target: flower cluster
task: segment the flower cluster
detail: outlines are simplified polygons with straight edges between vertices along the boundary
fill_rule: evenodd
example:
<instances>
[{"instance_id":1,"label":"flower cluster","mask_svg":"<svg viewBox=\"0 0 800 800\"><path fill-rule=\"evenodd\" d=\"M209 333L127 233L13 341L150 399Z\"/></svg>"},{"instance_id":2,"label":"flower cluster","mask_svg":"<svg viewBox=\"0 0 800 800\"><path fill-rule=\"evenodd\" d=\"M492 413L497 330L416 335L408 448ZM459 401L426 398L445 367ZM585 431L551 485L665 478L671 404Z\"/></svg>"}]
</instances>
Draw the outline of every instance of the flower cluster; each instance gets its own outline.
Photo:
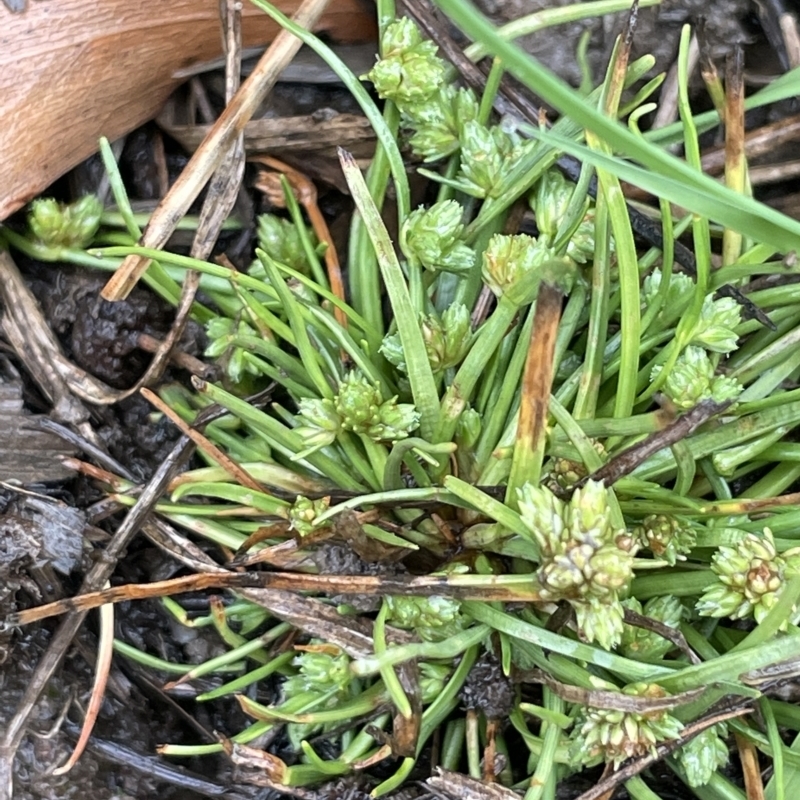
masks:
<instances>
[{"instance_id":1,"label":"flower cluster","mask_svg":"<svg viewBox=\"0 0 800 800\"><path fill-rule=\"evenodd\" d=\"M316 527L315 522L317 517L329 508L330 501L329 497L313 500L299 495L295 501L289 509L288 514L291 530L295 531L301 536L306 536L312 532Z\"/></svg>"},{"instance_id":2,"label":"flower cluster","mask_svg":"<svg viewBox=\"0 0 800 800\"><path fill-rule=\"evenodd\" d=\"M679 408L686 409L693 407L700 401L710 399L720 403L736 399L744 387L734 378L723 375L716 375L714 364L704 349L694 346L689 346L682 353L667 377L664 386L664 392ZM652 369L651 380L655 380L662 370L662 366L658 365Z\"/></svg>"},{"instance_id":3,"label":"flower cluster","mask_svg":"<svg viewBox=\"0 0 800 800\"><path fill-rule=\"evenodd\" d=\"M446 65L436 54L437 48L435 44L423 38L411 19L403 18L392 23L386 28L381 41L382 56L365 77L370 80L381 97L391 100L402 108L427 101L438 92L446 77Z\"/></svg>"},{"instance_id":4,"label":"flower cluster","mask_svg":"<svg viewBox=\"0 0 800 800\"><path fill-rule=\"evenodd\" d=\"M736 349L738 338L735 328L741 323L741 310L739 304L732 298L725 297L715 300L711 296L707 296L704 301L698 322L694 329L690 343L716 353L728 353Z\"/></svg>"},{"instance_id":5,"label":"flower cluster","mask_svg":"<svg viewBox=\"0 0 800 800\"><path fill-rule=\"evenodd\" d=\"M424 662L419 663L420 680L419 684L422 703L431 703L439 696L445 687L447 680L451 676L452 669L449 665L443 664Z\"/></svg>"},{"instance_id":6,"label":"flower cluster","mask_svg":"<svg viewBox=\"0 0 800 800\"><path fill-rule=\"evenodd\" d=\"M725 737L729 734L724 723L707 729L691 739L677 752L677 758L686 776L686 781L691 787L705 786L711 779L716 771L728 763L728 748L725 742Z\"/></svg>"},{"instance_id":7,"label":"flower cluster","mask_svg":"<svg viewBox=\"0 0 800 800\"><path fill-rule=\"evenodd\" d=\"M760 623L777 601L786 579L800 573L800 548L793 548L778 555L771 531L765 527L763 537L748 533L734 546L721 546L713 557L712 568L718 580L702 595L696 606L698 612L705 616L741 619L752 617ZM783 625L784 630L788 623L788 618ZM791 615L793 621L796 617L796 612Z\"/></svg>"},{"instance_id":8,"label":"flower cluster","mask_svg":"<svg viewBox=\"0 0 800 800\"><path fill-rule=\"evenodd\" d=\"M690 553L696 542L696 533L689 523L673 515L661 514L652 514L645 517L640 524L632 530L640 547L650 550L658 558L666 561L673 567L677 561L686 559L686 555Z\"/></svg>"},{"instance_id":9,"label":"flower cluster","mask_svg":"<svg viewBox=\"0 0 800 800\"><path fill-rule=\"evenodd\" d=\"M453 200L446 200L435 204L428 209L420 208L410 213L403 225L399 245L408 259L416 261L432 272L440 271L463 273L471 270L475 259L475 252L461 240L464 228L462 221L463 209L459 203Z\"/></svg>"},{"instance_id":10,"label":"flower cluster","mask_svg":"<svg viewBox=\"0 0 800 800\"><path fill-rule=\"evenodd\" d=\"M405 109L404 117L406 123L413 131L409 143L414 153L427 161L434 161L448 156L458 151L465 136L464 126L477 119L479 106L476 98L472 90L446 85L426 101Z\"/></svg>"},{"instance_id":11,"label":"flower cluster","mask_svg":"<svg viewBox=\"0 0 800 800\"><path fill-rule=\"evenodd\" d=\"M554 245L563 224L573 197L574 185L568 181L558 169L551 169L546 172L539 181L529 199L529 203L535 214L540 238L550 245ZM567 246L566 255L577 264L583 264L594 257L595 244L594 239L594 208L590 209L587 199L584 203L584 213Z\"/></svg>"},{"instance_id":12,"label":"flower cluster","mask_svg":"<svg viewBox=\"0 0 800 800\"><path fill-rule=\"evenodd\" d=\"M346 693L353 677L350 670L350 658L333 646L318 640L314 640L292 662L298 669L297 674L291 676L284 681L283 690L287 698L292 697L302 692L311 692L319 694L325 694L332 691L342 694Z\"/></svg>"},{"instance_id":13,"label":"flower cluster","mask_svg":"<svg viewBox=\"0 0 800 800\"><path fill-rule=\"evenodd\" d=\"M292 662L299 671L285 680L282 686L285 700L289 700L301 695L308 695L308 707L329 708L336 706L337 701L346 700L351 693L353 675L350 670L350 658L337 647L319 640L312 640ZM286 733L293 749L299 750L302 742L324 727L320 723L292 722L286 725Z\"/></svg>"},{"instance_id":14,"label":"flower cluster","mask_svg":"<svg viewBox=\"0 0 800 800\"><path fill-rule=\"evenodd\" d=\"M632 555L622 544L628 544L625 531L615 529L611 523L607 491L601 482L588 481L585 486L576 490L568 503L562 501L546 488L525 484L519 491L519 507L521 518L540 547L541 565L536 575L543 600L567 600L575 610L579 634L587 641L596 641L608 650L619 643L622 635L624 610L620 601L632 578Z\"/></svg>"},{"instance_id":15,"label":"flower cluster","mask_svg":"<svg viewBox=\"0 0 800 800\"><path fill-rule=\"evenodd\" d=\"M342 381L337 395L332 399L302 399L299 404L298 420L300 424L294 431L303 439L305 449L296 457L301 458L320 448L333 443L340 432L348 431L365 435L376 442L386 441L393 442L407 437L419 424L419 416L412 404L397 403L397 396L383 401L379 387L357 372L350 372Z\"/></svg>"},{"instance_id":16,"label":"flower cluster","mask_svg":"<svg viewBox=\"0 0 800 800\"><path fill-rule=\"evenodd\" d=\"M402 113L404 125L413 131L410 141L413 152L429 161L437 160L458 151L464 138L464 126L478 117L478 101L470 89L457 89L445 81L447 70L445 63L436 54L437 48L433 43L425 40L411 20L403 19L392 23L385 30L381 43L382 57L365 77L372 82L379 96L394 101Z\"/></svg>"},{"instance_id":17,"label":"flower cluster","mask_svg":"<svg viewBox=\"0 0 800 800\"><path fill-rule=\"evenodd\" d=\"M485 283L498 298L505 294L525 276L535 272L546 262L555 258L555 253L544 241L524 234L510 235L495 234L490 240L483 254L482 278Z\"/></svg>"},{"instance_id":18,"label":"flower cluster","mask_svg":"<svg viewBox=\"0 0 800 800\"><path fill-rule=\"evenodd\" d=\"M99 227L104 206L95 195L87 195L67 206L51 198L43 198L35 200L31 203L28 216L28 223L33 236L46 246L82 249L91 243Z\"/></svg>"},{"instance_id":19,"label":"flower cluster","mask_svg":"<svg viewBox=\"0 0 800 800\"><path fill-rule=\"evenodd\" d=\"M728 764L729 754L725 741L727 732L725 724L719 724L705 730L691 739L678 750L677 757L684 772L688 784L692 787L705 786L718 769Z\"/></svg>"},{"instance_id":20,"label":"flower cluster","mask_svg":"<svg viewBox=\"0 0 800 800\"><path fill-rule=\"evenodd\" d=\"M550 469L548 479L548 484L552 491L557 492L570 489L582 479L588 475L588 471L583 463L562 457L558 457L553 459Z\"/></svg>"},{"instance_id":21,"label":"flower cluster","mask_svg":"<svg viewBox=\"0 0 800 800\"><path fill-rule=\"evenodd\" d=\"M617 767L625 760L655 752L656 745L665 740L677 738L684 725L666 711L627 711L586 707L574 728L570 753L574 764L591 763L599 757ZM659 699L667 696L666 692L657 684L636 684L622 688L622 694L651 699Z\"/></svg>"},{"instance_id":22,"label":"flower cluster","mask_svg":"<svg viewBox=\"0 0 800 800\"><path fill-rule=\"evenodd\" d=\"M461 144L461 153L460 188L467 193L478 198L499 196L505 175L510 164L517 160L520 154L517 150L522 145L516 145L510 136L498 126L488 127L475 120L464 123Z\"/></svg>"},{"instance_id":23,"label":"flower cluster","mask_svg":"<svg viewBox=\"0 0 800 800\"><path fill-rule=\"evenodd\" d=\"M472 334L470 316L467 307L460 303L454 303L440 316L436 314L424 315L421 319L421 328L427 356L433 372L438 373L458 365L464 358L472 343ZM406 372L406 363L401 340L398 334L389 334L384 339L380 350L385 358L402 372Z\"/></svg>"},{"instance_id":24,"label":"flower cluster","mask_svg":"<svg viewBox=\"0 0 800 800\"><path fill-rule=\"evenodd\" d=\"M412 132L410 143L413 151L427 161L435 161L461 150L460 172L452 183L465 193L479 198L500 196L510 170L525 152L535 146L534 140L522 141L517 134L507 132L499 125L486 126L478 121L479 103L470 89L457 89L447 82L447 66L438 55L436 46L424 38L410 19L401 19L387 26L381 41L382 56L365 78L371 81L380 96L394 102L401 112L404 126Z\"/></svg>"}]
</instances>

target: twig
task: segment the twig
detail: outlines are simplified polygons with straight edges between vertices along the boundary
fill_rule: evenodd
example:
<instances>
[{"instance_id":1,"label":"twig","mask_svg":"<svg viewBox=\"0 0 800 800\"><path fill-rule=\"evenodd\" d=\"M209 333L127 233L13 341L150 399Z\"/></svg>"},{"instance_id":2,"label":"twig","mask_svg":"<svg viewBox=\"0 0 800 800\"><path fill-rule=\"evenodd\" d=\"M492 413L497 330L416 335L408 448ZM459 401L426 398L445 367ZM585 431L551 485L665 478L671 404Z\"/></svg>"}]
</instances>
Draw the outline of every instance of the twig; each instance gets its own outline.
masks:
<instances>
[{"instance_id":1,"label":"twig","mask_svg":"<svg viewBox=\"0 0 800 800\"><path fill-rule=\"evenodd\" d=\"M193 441L195 445L215 461L243 486L262 493L265 488L255 480L248 472L235 462L218 447L199 431L188 424L153 392L143 387L141 394L173 423L187 437Z\"/></svg>"},{"instance_id":2,"label":"twig","mask_svg":"<svg viewBox=\"0 0 800 800\"><path fill-rule=\"evenodd\" d=\"M212 588L233 589L265 589L283 591L315 591L333 595L340 594L435 596L445 592L453 598L501 601L521 601L534 602L540 599L537 591L531 586L527 588L518 582L510 586L483 576L419 576L309 575L300 573L262 572L215 572L192 575L144 584L129 584L102 590L85 592L75 597L12 613L7 616L6 623L11 626L23 625L65 613L84 612L104 604L160 597ZM141 498L132 511L142 503Z\"/></svg>"},{"instance_id":3,"label":"twig","mask_svg":"<svg viewBox=\"0 0 800 800\"><path fill-rule=\"evenodd\" d=\"M553 379L555 350L563 298L562 289L543 280L539 288L523 376L518 423L518 429L508 484L507 501L516 506L516 491L525 481L538 482L547 434L547 416Z\"/></svg>"},{"instance_id":4,"label":"twig","mask_svg":"<svg viewBox=\"0 0 800 800\"><path fill-rule=\"evenodd\" d=\"M737 732L734 735L742 768L747 800L765 800L764 788L756 749L753 743Z\"/></svg>"},{"instance_id":5,"label":"twig","mask_svg":"<svg viewBox=\"0 0 800 800\"><path fill-rule=\"evenodd\" d=\"M133 771L179 787L187 791L193 792L209 797L221 797L227 800L249 800L250 794L233 793L230 786L214 783L177 765L171 764L158 757L142 754L119 743L91 737L86 748L100 759L123 766ZM69 735L77 735L78 728L69 722L63 727Z\"/></svg>"},{"instance_id":6,"label":"twig","mask_svg":"<svg viewBox=\"0 0 800 800\"><path fill-rule=\"evenodd\" d=\"M181 350L173 349L169 356L170 360L174 365L191 373L207 379L213 371L213 367L199 359ZM162 341L146 333L140 333L137 338L136 343L138 348L149 353L156 353L162 344Z\"/></svg>"},{"instance_id":7,"label":"twig","mask_svg":"<svg viewBox=\"0 0 800 800\"><path fill-rule=\"evenodd\" d=\"M694 701L705 691L705 686L678 694L659 697L647 697L628 695L618 691L589 689L563 683L553 678L542 670L534 670L526 674L534 682L542 683L552 690L556 695L565 701L593 708L645 714L661 711L668 711Z\"/></svg>"},{"instance_id":8,"label":"twig","mask_svg":"<svg viewBox=\"0 0 800 800\"><path fill-rule=\"evenodd\" d=\"M660 92L658 108L652 125L653 129L664 127L672 122L677 118L678 108L677 102L678 98L678 71L676 62L671 66ZM692 74L697 64L699 56L698 36L693 35L690 45L688 59L688 74Z\"/></svg>"},{"instance_id":9,"label":"twig","mask_svg":"<svg viewBox=\"0 0 800 800\"><path fill-rule=\"evenodd\" d=\"M693 651L680 631L660 621L627 609L624 613L624 620L627 624L651 631L666 639L687 656L690 663L695 664L703 663L700 657Z\"/></svg>"},{"instance_id":10,"label":"twig","mask_svg":"<svg viewBox=\"0 0 800 800\"><path fill-rule=\"evenodd\" d=\"M285 175L294 194L306 212L315 234L320 241L326 244L325 259L331 291L342 301L346 301L344 283L339 260L335 245L326 221L319 208L317 201L317 191L312 181L305 175L277 159L262 155L253 155L248 160L267 165ZM271 203L279 207L284 207L285 201L280 186L274 187L268 177L269 173L263 173L255 187L266 193ZM347 316L341 308L335 306L334 315L337 321L342 327L347 328L348 324Z\"/></svg>"},{"instance_id":11,"label":"twig","mask_svg":"<svg viewBox=\"0 0 800 800\"><path fill-rule=\"evenodd\" d=\"M286 31L281 31L219 118L203 143L194 154L179 178L153 214L140 243L144 247L159 248L164 246L178 223L219 165L222 158L274 84L283 68L290 62L301 46L301 42ZM105 299L114 301L125 299L150 263L148 259L133 255L126 258L104 288L102 295ZM307 28L312 27L330 0L305 0L293 19L297 24Z\"/></svg>"},{"instance_id":12,"label":"twig","mask_svg":"<svg viewBox=\"0 0 800 800\"><path fill-rule=\"evenodd\" d=\"M63 775L70 771L77 762L87 745L101 708L110 672L113 652L114 630L114 608L112 604L100 607L100 633L98 643L98 651L94 682L89 703L79 737L74 749L66 763L53 771L53 775ZM106 581L106 587L110 586Z\"/></svg>"},{"instance_id":13,"label":"twig","mask_svg":"<svg viewBox=\"0 0 800 800\"><path fill-rule=\"evenodd\" d=\"M676 443L689 436L701 425L727 408L731 402L720 403L710 400L702 400L672 423L610 459L605 465L577 483L575 488L582 486L590 479L603 482L609 487L621 478L629 474L653 454Z\"/></svg>"}]
</instances>

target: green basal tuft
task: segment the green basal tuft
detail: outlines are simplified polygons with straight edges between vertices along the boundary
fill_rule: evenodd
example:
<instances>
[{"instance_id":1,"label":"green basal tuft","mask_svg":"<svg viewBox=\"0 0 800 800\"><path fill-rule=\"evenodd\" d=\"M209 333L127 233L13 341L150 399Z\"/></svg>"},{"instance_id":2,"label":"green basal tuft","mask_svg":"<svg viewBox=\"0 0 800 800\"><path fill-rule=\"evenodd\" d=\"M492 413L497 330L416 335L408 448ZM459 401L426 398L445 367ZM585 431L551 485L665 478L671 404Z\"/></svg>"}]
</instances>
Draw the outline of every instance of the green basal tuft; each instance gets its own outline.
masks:
<instances>
[{"instance_id":1,"label":"green basal tuft","mask_svg":"<svg viewBox=\"0 0 800 800\"><path fill-rule=\"evenodd\" d=\"M328 509L330 502L330 497L313 500L299 495L290 508L289 512L290 529L297 532L301 536L306 536L316 529L315 521L318 516Z\"/></svg>"},{"instance_id":2,"label":"green basal tuft","mask_svg":"<svg viewBox=\"0 0 800 800\"><path fill-rule=\"evenodd\" d=\"M735 619L753 618L760 623L777 601L787 579L800 573L800 548L793 548L779 555L776 550L772 532L765 527L763 537L749 532L736 546L721 546L713 557L711 566L718 579L701 597L695 607L701 615L715 617L729 617ZM785 630L790 622L797 619L797 608L782 624L781 630Z\"/></svg>"},{"instance_id":3,"label":"green basal tuft","mask_svg":"<svg viewBox=\"0 0 800 800\"><path fill-rule=\"evenodd\" d=\"M679 737L684 725L666 711L639 712L603 709L588 707L583 710L573 729L570 751L572 762L576 765L594 763L598 758L616 768L627 759L655 753L658 743ZM655 699L666 697L667 693L656 684L636 684L623 688L622 693L627 695Z\"/></svg>"},{"instance_id":4,"label":"green basal tuft","mask_svg":"<svg viewBox=\"0 0 800 800\"><path fill-rule=\"evenodd\" d=\"M633 533L641 547L648 549L658 558L666 561L673 566L679 561L684 561L696 544L696 533L688 521L679 518L673 515L663 514L652 514L644 518L641 524L634 528Z\"/></svg>"},{"instance_id":5,"label":"green basal tuft","mask_svg":"<svg viewBox=\"0 0 800 800\"><path fill-rule=\"evenodd\" d=\"M310 268L300 235L295 224L290 221L271 214L263 214L258 217L257 232L259 247L269 255L272 260L276 261L304 274L310 274ZM256 259L248 270L250 275L263 279L266 275L264 268L260 261ZM312 244L317 249L318 243L312 230L308 234Z\"/></svg>"},{"instance_id":6,"label":"green basal tuft","mask_svg":"<svg viewBox=\"0 0 800 800\"><path fill-rule=\"evenodd\" d=\"M95 195L87 195L72 203L65 205L51 198L43 198L35 200L31 203L28 214L28 225L35 238L48 247L60 247L81 249L89 246L98 230L103 209L103 205Z\"/></svg>"},{"instance_id":7,"label":"green basal tuft","mask_svg":"<svg viewBox=\"0 0 800 800\"><path fill-rule=\"evenodd\" d=\"M627 589L633 576L631 552L619 543L627 542L626 532L611 525L607 491L601 482L590 481L574 492L569 504L561 500L549 489L525 484L518 492L519 511L525 525L539 545L541 556L541 565L536 575L542 599L550 601L567 600L575 610L579 634L584 639L610 649L619 643L622 635L624 610L619 599Z\"/></svg>"},{"instance_id":8,"label":"green basal tuft","mask_svg":"<svg viewBox=\"0 0 800 800\"><path fill-rule=\"evenodd\" d=\"M653 631L625 623L620 644L620 652L628 658L660 659L675 647L671 642ZM678 598L670 595L650 599L644 606L633 596L621 602L625 609L636 612L673 628L677 629L686 611Z\"/></svg>"},{"instance_id":9,"label":"green basal tuft","mask_svg":"<svg viewBox=\"0 0 800 800\"><path fill-rule=\"evenodd\" d=\"M461 612L461 605L459 601L445 596L419 597L407 596L390 596L386 599L389 609L388 620L398 627L414 631L425 641L440 641L449 637L469 626L471 620Z\"/></svg>"},{"instance_id":10,"label":"green basal tuft","mask_svg":"<svg viewBox=\"0 0 800 800\"><path fill-rule=\"evenodd\" d=\"M447 200L435 204L428 209L420 208L410 213L401 230L400 245L403 252L410 260L418 262L432 272L440 271L460 273L468 272L473 266L475 259L475 252L460 239L465 228L462 222L463 208L456 200Z\"/></svg>"},{"instance_id":11,"label":"green basal tuft","mask_svg":"<svg viewBox=\"0 0 800 800\"><path fill-rule=\"evenodd\" d=\"M690 740L678 750L677 757L685 774L687 783L692 787L698 787L706 785L718 769L725 766L730 758L727 746L724 740L727 735L727 730L725 724L719 724L705 730Z\"/></svg>"},{"instance_id":12,"label":"green basal tuft","mask_svg":"<svg viewBox=\"0 0 800 800\"><path fill-rule=\"evenodd\" d=\"M333 690L340 694L346 694L353 676L350 670L350 658L333 646L320 640L313 640L307 647L311 648L302 652L291 662L298 668L298 673L286 679L283 684L283 689L286 699L290 698L302 692L313 692L319 694L325 694Z\"/></svg>"},{"instance_id":13,"label":"green basal tuft","mask_svg":"<svg viewBox=\"0 0 800 800\"><path fill-rule=\"evenodd\" d=\"M715 375L714 365L705 350L699 347L688 346L678 359L669 374L664 385L664 392L679 408L686 409L693 407L702 400L712 400L719 403L737 399L743 388L736 379L722 375ZM651 380L655 380L663 368L658 364L652 369Z\"/></svg>"},{"instance_id":14,"label":"green basal tuft","mask_svg":"<svg viewBox=\"0 0 800 800\"><path fill-rule=\"evenodd\" d=\"M256 332L249 324L242 320L237 322L227 317L216 317L207 322L206 329L209 343L204 352L206 356L216 358L225 355L224 364L225 372L233 383L240 383L246 374L260 375L258 368L246 359L245 350L233 345L233 339L237 336L255 336Z\"/></svg>"}]
</instances>

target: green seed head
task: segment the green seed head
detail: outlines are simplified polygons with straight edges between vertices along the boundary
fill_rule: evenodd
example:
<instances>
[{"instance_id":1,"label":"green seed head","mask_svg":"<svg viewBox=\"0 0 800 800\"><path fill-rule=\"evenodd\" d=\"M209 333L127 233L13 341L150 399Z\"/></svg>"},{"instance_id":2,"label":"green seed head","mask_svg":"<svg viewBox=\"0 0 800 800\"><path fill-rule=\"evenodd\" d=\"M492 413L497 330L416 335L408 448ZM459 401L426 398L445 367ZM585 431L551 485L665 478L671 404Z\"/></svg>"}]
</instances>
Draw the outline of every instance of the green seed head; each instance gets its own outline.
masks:
<instances>
[{"instance_id":1,"label":"green seed head","mask_svg":"<svg viewBox=\"0 0 800 800\"><path fill-rule=\"evenodd\" d=\"M483 255L482 278L497 297L506 293L526 275L538 270L541 265L554 257L554 252L541 241L524 234L509 235L496 234L491 238Z\"/></svg>"},{"instance_id":2,"label":"green seed head","mask_svg":"<svg viewBox=\"0 0 800 800\"><path fill-rule=\"evenodd\" d=\"M777 602L787 578L794 573L786 568L795 563L796 555L792 550L788 558L778 554L771 531L765 528L763 537L749 532L734 546L721 546L713 557L712 568L718 579L701 597L696 607L701 616L745 618L752 617L759 623ZM781 629L786 628L790 620L786 620Z\"/></svg>"},{"instance_id":3,"label":"green seed head","mask_svg":"<svg viewBox=\"0 0 800 800\"><path fill-rule=\"evenodd\" d=\"M710 399L720 403L737 399L743 388L735 378L722 375L716 375L714 366L705 350L691 345L685 349L670 372L664 384L664 393L680 408L689 409L702 400ZM650 377L653 381L660 374L662 366L655 366Z\"/></svg>"},{"instance_id":4,"label":"green seed head","mask_svg":"<svg viewBox=\"0 0 800 800\"><path fill-rule=\"evenodd\" d=\"M598 758L617 767L625 760L655 752L656 745L663 741L678 738L684 724L665 711L644 713L592 708L584 709L572 732L570 754L575 765L595 762ZM659 687L653 684L638 684L624 689L625 694L651 698L665 697L666 693Z\"/></svg>"},{"instance_id":5,"label":"green seed head","mask_svg":"<svg viewBox=\"0 0 800 800\"><path fill-rule=\"evenodd\" d=\"M621 654L631 658L642 657L649 659L656 659L661 658L673 648L673 644L668 640L650 630L631 625L625 624L620 645ZM650 599L643 608L637 599L632 597L622 602L624 608L638 613L667 625L672 628L678 628L685 611L678 598L670 595Z\"/></svg>"},{"instance_id":6,"label":"green seed head","mask_svg":"<svg viewBox=\"0 0 800 800\"><path fill-rule=\"evenodd\" d=\"M423 40L415 25L409 19L401 19L388 26L382 39L381 47L383 55L367 75L381 97L392 100L401 107L424 102L438 91L446 78L446 65L436 54L437 48L432 42Z\"/></svg>"},{"instance_id":7,"label":"green seed head","mask_svg":"<svg viewBox=\"0 0 800 800\"><path fill-rule=\"evenodd\" d=\"M727 733L726 727L722 724L705 730L691 739L677 751L677 757L684 772L688 783L692 787L704 786L720 768L727 764L729 757L728 749L724 740Z\"/></svg>"},{"instance_id":8,"label":"green seed head","mask_svg":"<svg viewBox=\"0 0 800 800\"><path fill-rule=\"evenodd\" d=\"M372 426L380 423L379 411L382 401L379 389L364 376L358 373L352 372L345 377L340 386L339 392L334 402L335 409L345 429L358 433L367 433Z\"/></svg>"},{"instance_id":9,"label":"green seed head","mask_svg":"<svg viewBox=\"0 0 800 800\"><path fill-rule=\"evenodd\" d=\"M288 514L291 529L296 532L301 536L305 536L312 532L315 528L315 519L327 509L330 503L330 497L312 500L299 495L290 508Z\"/></svg>"},{"instance_id":10,"label":"green seed head","mask_svg":"<svg viewBox=\"0 0 800 800\"><path fill-rule=\"evenodd\" d=\"M657 558L662 559L673 565L679 560L686 560L686 555L691 552L696 542L696 533L689 523L672 515L662 514L649 515L643 519L641 524L634 529L633 534L641 547L649 549Z\"/></svg>"},{"instance_id":11,"label":"green seed head","mask_svg":"<svg viewBox=\"0 0 800 800\"><path fill-rule=\"evenodd\" d=\"M464 125L478 117L478 102L471 89L456 89L451 86L445 86L424 102L408 106L404 109L404 122L414 132L409 141L413 152L428 162L438 160L458 151L461 146Z\"/></svg>"},{"instance_id":12,"label":"green seed head","mask_svg":"<svg viewBox=\"0 0 800 800\"><path fill-rule=\"evenodd\" d=\"M103 207L98 198L93 195L87 195L68 205L62 204L51 198L42 198L32 202L28 214L28 223L35 238L47 246L80 249L87 247L91 242L99 228Z\"/></svg>"},{"instance_id":13,"label":"green seed head","mask_svg":"<svg viewBox=\"0 0 800 800\"><path fill-rule=\"evenodd\" d=\"M288 699L302 692L312 692L323 694L335 689L342 694L346 693L352 677L350 670L350 659L346 654L339 652L329 644L314 639L309 645L310 648L320 648L301 652L292 662L298 669L298 674L290 677L284 682L283 687L286 698Z\"/></svg>"},{"instance_id":14,"label":"green seed head","mask_svg":"<svg viewBox=\"0 0 800 800\"><path fill-rule=\"evenodd\" d=\"M513 150L513 144L509 136L498 125L488 128L474 119L463 125L463 137L461 141L461 170L459 175L464 185L477 197L495 197L500 188L504 173L510 163Z\"/></svg>"},{"instance_id":15,"label":"green seed head","mask_svg":"<svg viewBox=\"0 0 800 800\"><path fill-rule=\"evenodd\" d=\"M389 621L398 627L414 631L423 639L429 641L439 641L453 635L468 626L470 620L461 613L459 602L446 596L419 597L391 596L386 598L389 609Z\"/></svg>"},{"instance_id":16,"label":"green seed head","mask_svg":"<svg viewBox=\"0 0 800 800\"><path fill-rule=\"evenodd\" d=\"M420 208L410 213L403 226L400 239L401 249L410 260L420 262L427 270L460 273L468 272L472 267L475 259L474 251L460 240L464 229L462 222L463 207L453 199L437 203L428 209Z\"/></svg>"},{"instance_id":17,"label":"green seed head","mask_svg":"<svg viewBox=\"0 0 800 800\"><path fill-rule=\"evenodd\" d=\"M561 223L567 211L574 189L574 185L570 184L559 170L551 169L544 174L537 184L535 192L531 198L531 205L535 213L536 223L541 236L551 243L555 240Z\"/></svg>"}]
</instances>

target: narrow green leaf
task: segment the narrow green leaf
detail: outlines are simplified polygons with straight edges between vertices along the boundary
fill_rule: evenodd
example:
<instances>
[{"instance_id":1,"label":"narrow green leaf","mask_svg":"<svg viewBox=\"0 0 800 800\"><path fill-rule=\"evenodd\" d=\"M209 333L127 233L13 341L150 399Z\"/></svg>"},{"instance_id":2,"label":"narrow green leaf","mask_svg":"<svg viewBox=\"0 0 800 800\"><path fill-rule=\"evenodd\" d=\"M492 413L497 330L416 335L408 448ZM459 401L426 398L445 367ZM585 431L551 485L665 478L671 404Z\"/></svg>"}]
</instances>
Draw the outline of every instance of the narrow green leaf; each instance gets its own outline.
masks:
<instances>
[{"instance_id":1,"label":"narrow green leaf","mask_svg":"<svg viewBox=\"0 0 800 800\"><path fill-rule=\"evenodd\" d=\"M391 302L399 335L402 343L408 374L415 405L420 415L420 428L423 438L431 440L436 429L439 412L438 394L422 336L417 313L412 305L407 285L399 262L387 230L373 201L360 170L352 156L340 149L340 158L345 176L357 207L368 230Z\"/></svg>"}]
</instances>

